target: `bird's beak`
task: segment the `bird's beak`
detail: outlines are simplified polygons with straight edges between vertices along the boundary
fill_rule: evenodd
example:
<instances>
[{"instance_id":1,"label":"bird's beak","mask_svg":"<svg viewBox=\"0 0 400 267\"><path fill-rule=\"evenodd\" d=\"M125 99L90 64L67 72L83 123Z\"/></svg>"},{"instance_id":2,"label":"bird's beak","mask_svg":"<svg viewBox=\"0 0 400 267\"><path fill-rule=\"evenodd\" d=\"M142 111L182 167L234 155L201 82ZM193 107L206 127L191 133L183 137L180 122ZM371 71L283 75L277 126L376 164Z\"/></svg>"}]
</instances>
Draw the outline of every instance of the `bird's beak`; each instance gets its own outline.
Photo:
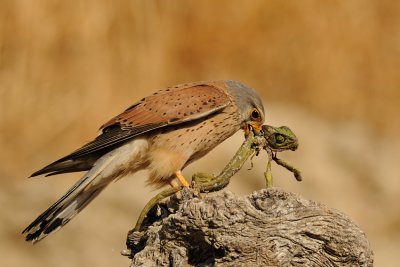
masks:
<instances>
[{"instance_id":1,"label":"bird's beak","mask_svg":"<svg viewBox=\"0 0 400 267\"><path fill-rule=\"evenodd\" d=\"M245 124L244 129L243 129L245 133L245 137L247 137L251 129L253 129L254 133L257 135L259 135L262 130L262 125L259 123L247 123L249 124Z\"/></svg>"}]
</instances>

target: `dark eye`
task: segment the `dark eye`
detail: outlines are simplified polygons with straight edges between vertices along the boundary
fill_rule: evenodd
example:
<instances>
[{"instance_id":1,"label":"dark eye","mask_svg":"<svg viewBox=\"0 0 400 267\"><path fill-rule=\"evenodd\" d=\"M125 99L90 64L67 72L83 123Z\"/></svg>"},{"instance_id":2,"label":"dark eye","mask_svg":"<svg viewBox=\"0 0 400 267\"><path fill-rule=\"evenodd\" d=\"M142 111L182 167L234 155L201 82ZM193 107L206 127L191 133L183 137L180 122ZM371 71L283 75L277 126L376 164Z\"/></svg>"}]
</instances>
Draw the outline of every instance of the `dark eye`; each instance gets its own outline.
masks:
<instances>
[{"instance_id":1,"label":"dark eye","mask_svg":"<svg viewBox=\"0 0 400 267\"><path fill-rule=\"evenodd\" d=\"M281 144L285 141L285 137L281 135L277 135L276 138L276 142L277 144Z\"/></svg>"},{"instance_id":2,"label":"dark eye","mask_svg":"<svg viewBox=\"0 0 400 267\"><path fill-rule=\"evenodd\" d=\"M254 109L251 111L251 118L254 119L259 119L260 118L260 114L258 110Z\"/></svg>"}]
</instances>

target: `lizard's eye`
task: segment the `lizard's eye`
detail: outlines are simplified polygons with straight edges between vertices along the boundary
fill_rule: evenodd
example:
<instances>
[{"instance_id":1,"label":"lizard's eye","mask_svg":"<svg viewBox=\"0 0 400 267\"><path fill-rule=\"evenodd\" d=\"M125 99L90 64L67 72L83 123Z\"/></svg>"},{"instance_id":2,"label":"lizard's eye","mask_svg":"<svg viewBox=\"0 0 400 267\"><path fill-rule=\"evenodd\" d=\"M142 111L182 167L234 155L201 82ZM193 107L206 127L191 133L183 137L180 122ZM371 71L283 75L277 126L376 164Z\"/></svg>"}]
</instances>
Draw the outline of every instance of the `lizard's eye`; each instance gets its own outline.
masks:
<instances>
[{"instance_id":1,"label":"lizard's eye","mask_svg":"<svg viewBox=\"0 0 400 267\"><path fill-rule=\"evenodd\" d=\"M250 116L252 120L256 120L256 121L261 119L261 117L260 112L256 109L255 108L250 111Z\"/></svg>"},{"instance_id":2,"label":"lizard's eye","mask_svg":"<svg viewBox=\"0 0 400 267\"><path fill-rule=\"evenodd\" d=\"M279 134L279 135L276 136L276 142L277 144L281 144L284 143L285 139L285 137Z\"/></svg>"}]
</instances>

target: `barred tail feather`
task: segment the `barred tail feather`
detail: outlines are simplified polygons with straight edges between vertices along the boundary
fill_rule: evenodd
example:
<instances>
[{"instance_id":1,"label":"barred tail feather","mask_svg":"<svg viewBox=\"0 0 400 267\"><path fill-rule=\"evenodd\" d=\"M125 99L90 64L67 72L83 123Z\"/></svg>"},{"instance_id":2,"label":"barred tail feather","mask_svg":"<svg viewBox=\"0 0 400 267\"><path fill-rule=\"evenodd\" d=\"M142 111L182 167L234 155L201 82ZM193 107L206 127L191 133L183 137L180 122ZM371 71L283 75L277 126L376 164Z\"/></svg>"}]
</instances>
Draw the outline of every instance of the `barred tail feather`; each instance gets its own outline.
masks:
<instances>
[{"instance_id":1,"label":"barred tail feather","mask_svg":"<svg viewBox=\"0 0 400 267\"><path fill-rule=\"evenodd\" d=\"M102 177L102 172L113 160L114 156L110 155L106 155L98 160L90 171L89 171L75 184L56 202L27 227L22 233L26 235L26 241L32 241L34 244L44 238L51 233L58 230L65 225L77 214L83 209L107 186L109 182L97 182L107 177Z\"/></svg>"}]
</instances>

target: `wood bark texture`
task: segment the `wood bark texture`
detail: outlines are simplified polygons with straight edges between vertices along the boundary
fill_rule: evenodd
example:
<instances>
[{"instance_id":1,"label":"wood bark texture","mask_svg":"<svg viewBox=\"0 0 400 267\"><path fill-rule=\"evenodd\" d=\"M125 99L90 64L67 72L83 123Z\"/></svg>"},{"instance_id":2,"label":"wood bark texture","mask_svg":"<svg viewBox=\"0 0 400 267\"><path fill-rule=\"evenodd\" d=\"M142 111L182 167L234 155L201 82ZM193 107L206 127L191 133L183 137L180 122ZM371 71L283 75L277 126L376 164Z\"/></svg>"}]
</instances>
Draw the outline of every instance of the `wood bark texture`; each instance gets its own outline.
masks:
<instances>
[{"instance_id":1,"label":"wood bark texture","mask_svg":"<svg viewBox=\"0 0 400 267\"><path fill-rule=\"evenodd\" d=\"M342 213L294 194L275 188L269 188L254 192L249 196L238 197L229 192L197 197L190 190L185 190L170 198L153 210L146 222L146 226L142 232L129 232L127 243L132 252L131 266L373 266L373 254L366 236L354 222Z\"/></svg>"}]
</instances>

